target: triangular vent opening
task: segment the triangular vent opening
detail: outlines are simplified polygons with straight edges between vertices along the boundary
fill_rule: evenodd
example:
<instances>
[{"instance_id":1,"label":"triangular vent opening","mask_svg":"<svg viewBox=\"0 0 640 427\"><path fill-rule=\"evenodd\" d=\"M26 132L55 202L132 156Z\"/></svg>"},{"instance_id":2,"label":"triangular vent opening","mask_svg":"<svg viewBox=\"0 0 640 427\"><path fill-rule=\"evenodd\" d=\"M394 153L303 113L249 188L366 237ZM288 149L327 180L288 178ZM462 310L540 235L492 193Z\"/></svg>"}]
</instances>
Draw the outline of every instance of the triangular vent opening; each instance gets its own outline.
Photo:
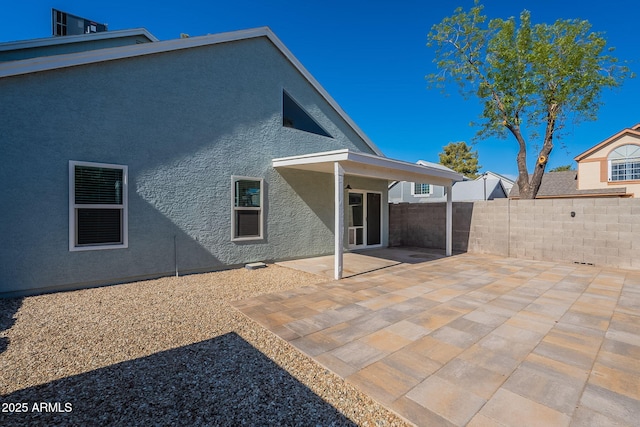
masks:
<instances>
[{"instance_id":1,"label":"triangular vent opening","mask_svg":"<svg viewBox=\"0 0 640 427\"><path fill-rule=\"evenodd\" d=\"M283 126L331 138L333 137L319 125L302 107L285 92L283 90Z\"/></svg>"}]
</instances>

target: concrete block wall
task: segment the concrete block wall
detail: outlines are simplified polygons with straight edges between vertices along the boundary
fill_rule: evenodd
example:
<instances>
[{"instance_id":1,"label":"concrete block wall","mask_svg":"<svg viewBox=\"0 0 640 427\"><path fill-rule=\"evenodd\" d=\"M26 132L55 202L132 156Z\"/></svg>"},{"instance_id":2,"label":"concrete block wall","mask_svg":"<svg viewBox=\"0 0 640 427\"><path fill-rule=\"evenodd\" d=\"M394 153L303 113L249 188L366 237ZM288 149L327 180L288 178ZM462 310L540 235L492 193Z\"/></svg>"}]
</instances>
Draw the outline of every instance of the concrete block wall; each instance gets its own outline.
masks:
<instances>
[{"instance_id":1,"label":"concrete block wall","mask_svg":"<svg viewBox=\"0 0 640 427\"><path fill-rule=\"evenodd\" d=\"M629 268L640 269L640 199L607 198L584 198L578 199L528 200L510 201L509 255L523 258L545 260L559 260L620 268Z\"/></svg>"},{"instance_id":2,"label":"concrete block wall","mask_svg":"<svg viewBox=\"0 0 640 427\"><path fill-rule=\"evenodd\" d=\"M602 198L585 198L581 199L508 200L483 201L471 203L454 203L453 217L454 233L453 249L458 250L537 260L556 260L622 268L640 269L640 199ZM410 205L404 204L390 205L390 244L436 248L445 248L445 204L431 204Z\"/></svg>"},{"instance_id":3,"label":"concrete block wall","mask_svg":"<svg viewBox=\"0 0 640 427\"><path fill-rule=\"evenodd\" d=\"M390 204L389 239L389 246L412 246L430 248L445 248L446 240L446 203L422 203L418 204L400 203L398 204ZM467 251L468 247L470 226L473 203L469 202L455 202L453 206L453 217L452 230L454 251Z\"/></svg>"},{"instance_id":4,"label":"concrete block wall","mask_svg":"<svg viewBox=\"0 0 640 427\"><path fill-rule=\"evenodd\" d=\"M469 223L469 234L468 251L472 252L498 254L499 255L508 256L508 248L509 244L508 235L508 200L503 199L499 200L491 201L474 202Z\"/></svg>"}]
</instances>

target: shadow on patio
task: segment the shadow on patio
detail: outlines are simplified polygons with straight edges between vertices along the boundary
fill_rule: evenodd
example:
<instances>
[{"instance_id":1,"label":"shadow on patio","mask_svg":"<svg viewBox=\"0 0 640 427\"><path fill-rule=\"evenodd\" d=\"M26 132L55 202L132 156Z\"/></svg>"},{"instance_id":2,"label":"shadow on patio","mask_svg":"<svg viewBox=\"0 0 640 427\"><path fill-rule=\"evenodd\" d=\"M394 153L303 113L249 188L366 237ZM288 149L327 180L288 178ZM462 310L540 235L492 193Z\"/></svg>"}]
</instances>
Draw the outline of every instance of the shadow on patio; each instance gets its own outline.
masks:
<instances>
[{"instance_id":1,"label":"shadow on patio","mask_svg":"<svg viewBox=\"0 0 640 427\"><path fill-rule=\"evenodd\" d=\"M345 252L343 260L343 278L351 277L401 264L419 264L447 257L444 249L430 249L410 247L392 247L388 248L373 249ZM334 255L324 256L279 262L275 264L290 268L324 276L334 279Z\"/></svg>"}]
</instances>

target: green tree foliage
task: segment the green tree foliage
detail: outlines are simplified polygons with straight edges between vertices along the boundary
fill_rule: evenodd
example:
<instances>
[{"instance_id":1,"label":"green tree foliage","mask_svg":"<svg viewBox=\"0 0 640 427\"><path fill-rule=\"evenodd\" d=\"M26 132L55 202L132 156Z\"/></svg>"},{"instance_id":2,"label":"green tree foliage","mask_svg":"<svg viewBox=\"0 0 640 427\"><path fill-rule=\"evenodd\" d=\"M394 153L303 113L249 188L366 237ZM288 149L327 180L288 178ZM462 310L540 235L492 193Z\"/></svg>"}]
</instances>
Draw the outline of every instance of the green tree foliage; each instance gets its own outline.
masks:
<instances>
[{"instance_id":1,"label":"green tree foliage","mask_svg":"<svg viewBox=\"0 0 640 427\"><path fill-rule=\"evenodd\" d=\"M519 26L514 18L488 20L482 13L483 7L477 0L469 12L458 7L452 16L433 26L428 37L428 46L435 48L438 73L426 76L435 86L443 87L446 82L456 82L465 97L477 97L484 105L478 138L494 137L507 138L510 134L518 143L517 165L519 174L517 180L521 198L535 198L554 142L567 120L594 120L600 103L600 94L603 89L621 85L624 78L630 76L628 68L618 65L617 59L611 55L602 34L590 31L590 23L582 20L558 20L552 24L531 24L530 13L526 10L521 13ZM527 142L525 135L534 135L538 129L543 139L535 141L540 148L531 177L527 168Z\"/></svg>"},{"instance_id":2,"label":"green tree foliage","mask_svg":"<svg viewBox=\"0 0 640 427\"><path fill-rule=\"evenodd\" d=\"M549 172L571 171L574 170L572 165L570 164L566 165L563 165L549 170Z\"/></svg>"},{"instance_id":3,"label":"green tree foliage","mask_svg":"<svg viewBox=\"0 0 640 427\"><path fill-rule=\"evenodd\" d=\"M471 151L471 147L464 142L452 142L443 147L443 152L439 154L439 160L441 164L452 169L457 172L474 179L478 177L478 172L481 167L478 163L478 151Z\"/></svg>"}]
</instances>

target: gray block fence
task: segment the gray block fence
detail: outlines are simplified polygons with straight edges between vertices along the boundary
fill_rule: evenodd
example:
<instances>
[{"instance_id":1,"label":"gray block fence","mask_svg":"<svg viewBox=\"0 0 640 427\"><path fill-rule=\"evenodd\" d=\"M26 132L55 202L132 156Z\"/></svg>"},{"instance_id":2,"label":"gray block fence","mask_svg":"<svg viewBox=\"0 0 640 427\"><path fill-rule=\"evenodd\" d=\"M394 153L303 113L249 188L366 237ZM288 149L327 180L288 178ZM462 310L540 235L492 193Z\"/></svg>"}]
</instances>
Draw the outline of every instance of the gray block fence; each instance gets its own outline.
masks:
<instances>
[{"instance_id":1,"label":"gray block fence","mask_svg":"<svg viewBox=\"0 0 640 427\"><path fill-rule=\"evenodd\" d=\"M640 269L640 199L604 198L586 198L582 199L503 200L453 203L453 251L464 251L538 260L562 261L620 268ZM444 203L408 204L390 204L389 241L391 246L412 246L445 249L445 217L446 207Z\"/></svg>"}]
</instances>

